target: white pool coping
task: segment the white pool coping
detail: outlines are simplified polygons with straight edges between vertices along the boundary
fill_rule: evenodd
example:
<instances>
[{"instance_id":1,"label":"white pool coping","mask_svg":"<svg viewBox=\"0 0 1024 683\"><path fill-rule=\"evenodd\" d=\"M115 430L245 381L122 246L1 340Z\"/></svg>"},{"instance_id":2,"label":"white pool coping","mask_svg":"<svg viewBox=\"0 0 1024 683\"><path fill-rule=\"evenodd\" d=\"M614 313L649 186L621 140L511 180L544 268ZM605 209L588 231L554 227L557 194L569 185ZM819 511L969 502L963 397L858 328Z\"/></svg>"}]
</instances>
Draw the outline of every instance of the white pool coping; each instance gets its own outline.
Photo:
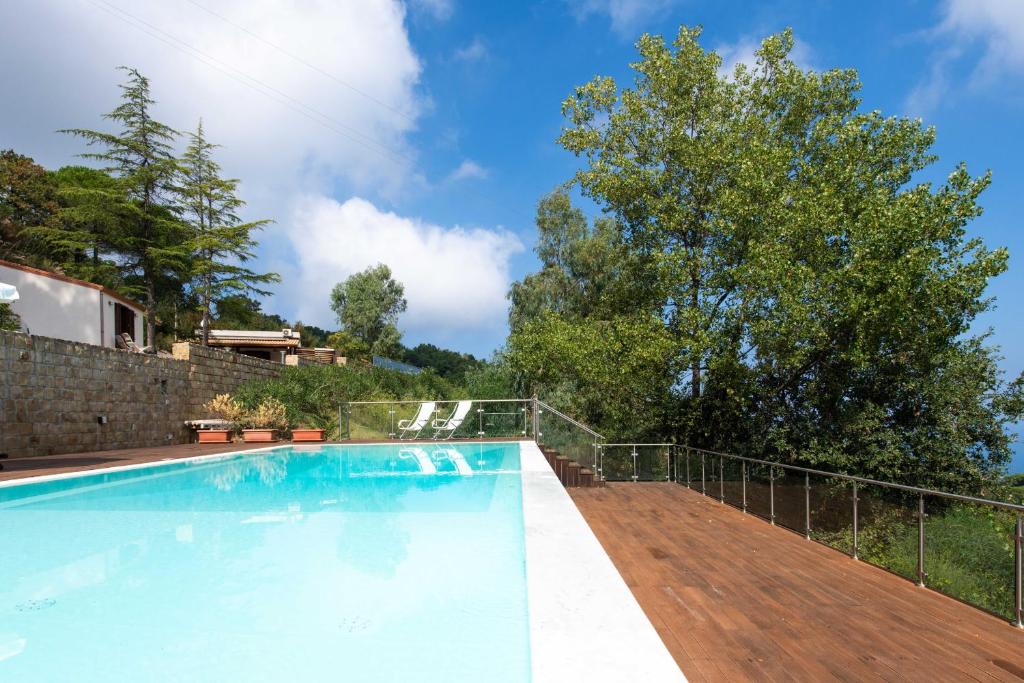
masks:
<instances>
[{"instance_id":1,"label":"white pool coping","mask_svg":"<svg viewBox=\"0 0 1024 683\"><path fill-rule=\"evenodd\" d=\"M687 681L595 535L533 441L513 441L519 444L524 520L532 679L535 683L585 681L589 683L640 681L648 683ZM107 473L143 469L157 469L177 463L198 463L275 450L286 446L276 445L267 447L20 478L0 481L0 488ZM292 446L301 450L315 450L319 445ZM394 444L352 444L362 446Z\"/></svg>"},{"instance_id":2,"label":"white pool coping","mask_svg":"<svg viewBox=\"0 0 1024 683\"><path fill-rule=\"evenodd\" d=\"M533 682L537 683L578 681L592 683L635 681L647 683L682 682L686 679L602 546L535 443L520 441L520 453L527 567L527 582Z\"/></svg>"}]
</instances>

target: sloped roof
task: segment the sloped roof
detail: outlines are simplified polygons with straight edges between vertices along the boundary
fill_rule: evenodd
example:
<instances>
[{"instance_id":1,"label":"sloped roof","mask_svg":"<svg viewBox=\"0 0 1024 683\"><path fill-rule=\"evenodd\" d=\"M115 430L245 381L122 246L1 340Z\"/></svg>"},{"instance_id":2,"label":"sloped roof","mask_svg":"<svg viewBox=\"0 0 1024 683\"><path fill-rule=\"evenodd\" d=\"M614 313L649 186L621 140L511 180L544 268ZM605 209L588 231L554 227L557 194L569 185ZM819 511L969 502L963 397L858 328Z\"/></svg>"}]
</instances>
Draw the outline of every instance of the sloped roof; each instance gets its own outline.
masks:
<instances>
[{"instance_id":1,"label":"sloped roof","mask_svg":"<svg viewBox=\"0 0 1024 683\"><path fill-rule=\"evenodd\" d=\"M78 279L62 274L56 273L33 267L0 259L0 266L6 267L35 275L41 276L92 289L98 290L115 300L144 312L146 306L136 301L102 285Z\"/></svg>"}]
</instances>

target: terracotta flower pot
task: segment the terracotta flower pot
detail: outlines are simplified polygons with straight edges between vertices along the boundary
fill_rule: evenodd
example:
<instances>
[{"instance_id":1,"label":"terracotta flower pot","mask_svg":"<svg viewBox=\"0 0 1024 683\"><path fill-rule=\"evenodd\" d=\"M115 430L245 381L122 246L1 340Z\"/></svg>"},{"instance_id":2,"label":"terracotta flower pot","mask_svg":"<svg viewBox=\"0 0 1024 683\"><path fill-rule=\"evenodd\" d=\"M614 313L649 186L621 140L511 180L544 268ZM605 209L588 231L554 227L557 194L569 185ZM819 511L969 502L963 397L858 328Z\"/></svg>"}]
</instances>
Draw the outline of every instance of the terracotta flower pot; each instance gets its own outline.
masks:
<instances>
[{"instance_id":1,"label":"terracotta flower pot","mask_svg":"<svg viewBox=\"0 0 1024 683\"><path fill-rule=\"evenodd\" d=\"M243 438L246 443L272 443L278 441L276 429L242 429Z\"/></svg>"},{"instance_id":2,"label":"terracotta flower pot","mask_svg":"<svg viewBox=\"0 0 1024 683\"><path fill-rule=\"evenodd\" d=\"M198 443L231 443L231 430L223 429L207 429L197 431Z\"/></svg>"},{"instance_id":3,"label":"terracotta flower pot","mask_svg":"<svg viewBox=\"0 0 1024 683\"><path fill-rule=\"evenodd\" d=\"M296 428L292 430L292 440L295 442L322 442L326 439L324 437L325 429L310 428Z\"/></svg>"}]
</instances>

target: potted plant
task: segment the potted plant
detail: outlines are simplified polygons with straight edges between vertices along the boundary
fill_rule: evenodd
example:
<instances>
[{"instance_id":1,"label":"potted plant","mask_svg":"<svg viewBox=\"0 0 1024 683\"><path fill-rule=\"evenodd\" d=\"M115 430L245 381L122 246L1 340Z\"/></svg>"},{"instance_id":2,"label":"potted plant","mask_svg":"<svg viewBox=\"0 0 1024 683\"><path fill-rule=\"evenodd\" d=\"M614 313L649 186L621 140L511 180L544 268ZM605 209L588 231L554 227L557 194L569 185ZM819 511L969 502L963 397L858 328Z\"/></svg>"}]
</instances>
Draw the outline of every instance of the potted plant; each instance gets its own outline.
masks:
<instances>
[{"instance_id":1,"label":"potted plant","mask_svg":"<svg viewBox=\"0 0 1024 683\"><path fill-rule=\"evenodd\" d=\"M292 429L292 440L295 442L323 442L325 439L325 430L321 428L303 427L297 427Z\"/></svg>"},{"instance_id":2,"label":"potted plant","mask_svg":"<svg viewBox=\"0 0 1024 683\"><path fill-rule=\"evenodd\" d=\"M243 428L242 430L243 438L246 443L270 443L278 441L278 431L285 431L288 425L286 407L278 399L268 398L262 401L255 410L246 412L242 421Z\"/></svg>"},{"instance_id":3,"label":"potted plant","mask_svg":"<svg viewBox=\"0 0 1024 683\"><path fill-rule=\"evenodd\" d=\"M222 428L202 429L197 430L198 443L228 443L232 442L232 436L244 414L244 409L228 394L222 394L203 405L204 409L217 416L223 423Z\"/></svg>"}]
</instances>

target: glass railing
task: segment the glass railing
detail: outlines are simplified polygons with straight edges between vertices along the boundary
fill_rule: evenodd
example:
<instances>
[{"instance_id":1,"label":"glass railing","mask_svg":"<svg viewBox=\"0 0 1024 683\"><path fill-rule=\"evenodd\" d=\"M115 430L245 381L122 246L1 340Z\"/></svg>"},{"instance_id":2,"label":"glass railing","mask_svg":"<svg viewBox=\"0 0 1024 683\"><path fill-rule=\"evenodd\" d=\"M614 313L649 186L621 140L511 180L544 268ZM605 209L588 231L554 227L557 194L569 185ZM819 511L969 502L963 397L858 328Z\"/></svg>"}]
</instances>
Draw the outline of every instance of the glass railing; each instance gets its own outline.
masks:
<instances>
[{"instance_id":1,"label":"glass railing","mask_svg":"<svg viewBox=\"0 0 1024 683\"><path fill-rule=\"evenodd\" d=\"M674 479L683 485L818 542L1012 621L1017 626L1024 627L1022 572L1024 561L1024 506L1016 504L930 490L677 445L673 465Z\"/></svg>"},{"instance_id":2,"label":"glass railing","mask_svg":"<svg viewBox=\"0 0 1024 683\"><path fill-rule=\"evenodd\" d=\"M602 444L599 453L603 478L608 481L667 481L671 479L673 468L672 458L674 445L665 443L616 443L614 444Z\"/></svg>"},{"instance_id":3,"label":"glass railing","mask_svg":"<svg viewBox=\"0 0 1024 683\"><path fill-rule=\"evenodd\" d=\"M400 401L363 401L346 403L338 410L341 439L375 441L386 440L456 440L494 438L531 438L533 434L533 404L531 400L505 399L504 400Z\"/></svg>"},{"instance_id":4,"label":"glass railing","mask_svg":"<svg viewBox=\"0 0 1024 683\"><path fill-rule=\"evenodd\" d=\"M601 447L605 438L589 427L542 401L536 400L536 441L540 446L552 449L592 471L597 479L602 478Z\"/></svg>"}]
</instances>

